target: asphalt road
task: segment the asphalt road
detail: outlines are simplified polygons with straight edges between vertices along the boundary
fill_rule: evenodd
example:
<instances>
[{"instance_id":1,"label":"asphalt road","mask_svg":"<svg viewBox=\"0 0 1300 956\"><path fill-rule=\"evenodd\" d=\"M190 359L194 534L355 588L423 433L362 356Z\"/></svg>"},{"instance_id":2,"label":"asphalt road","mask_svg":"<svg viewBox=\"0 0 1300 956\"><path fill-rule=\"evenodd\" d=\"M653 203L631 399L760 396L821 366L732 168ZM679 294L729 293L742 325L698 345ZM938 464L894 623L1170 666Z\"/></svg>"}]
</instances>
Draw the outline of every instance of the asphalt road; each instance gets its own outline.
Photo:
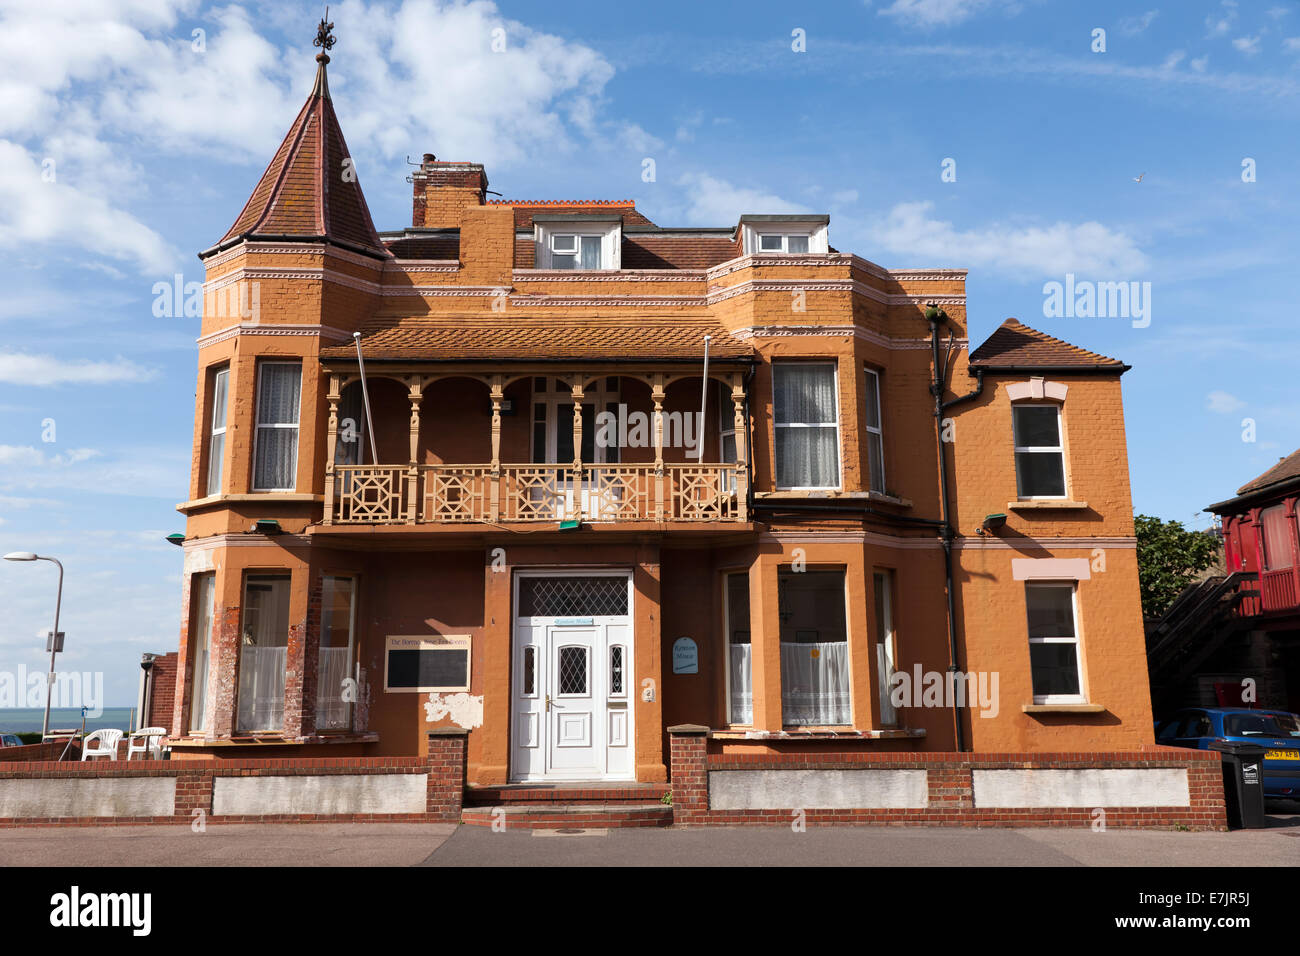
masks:
<instances>
[{"instance_id":1,"label":"asphalt road","mask_svg":"<svg viewBox=\"0 0 1300 956\"><path fill-rule=\"evenodd\" d=\"M302 824L212 825L198 834L187 827L91 827L0 830L0 866L411 866L695 866L807 865L812 866L1163 866L1300 866L1300 817L1274 817L1272 829L1221 833L1043 828L1023 830L909 827L810 828L800 834L785 828L635 829L563 833L520 831L495 832L486 828L431 824Z\"/></svg>"}]
</instances>

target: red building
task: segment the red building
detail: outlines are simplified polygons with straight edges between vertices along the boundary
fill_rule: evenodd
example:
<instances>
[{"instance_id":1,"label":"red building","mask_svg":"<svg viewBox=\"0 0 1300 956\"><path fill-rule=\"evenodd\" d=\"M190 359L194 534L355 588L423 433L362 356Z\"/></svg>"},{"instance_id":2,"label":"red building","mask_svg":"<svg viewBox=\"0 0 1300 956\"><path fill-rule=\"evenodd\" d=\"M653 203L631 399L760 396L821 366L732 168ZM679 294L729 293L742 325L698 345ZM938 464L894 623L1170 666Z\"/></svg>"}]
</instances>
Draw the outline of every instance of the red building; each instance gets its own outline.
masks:
<instances>
[{"instance_id":1,"label":"red building","mask_svg":"<svg viewBox=\"0 0 1300 956\"><path fill-rule=\"evenodd\" d=\"M1299 450L1240 488L1235 496L1205 509L1221 517L1225 570L1186 590L1147 637L1154 706L1157 714L1179 706L1240 706L1300 710L1300 534L1297 527L1297 503L1300 498L1300 454Z\"/></svg>"}]
</instances>

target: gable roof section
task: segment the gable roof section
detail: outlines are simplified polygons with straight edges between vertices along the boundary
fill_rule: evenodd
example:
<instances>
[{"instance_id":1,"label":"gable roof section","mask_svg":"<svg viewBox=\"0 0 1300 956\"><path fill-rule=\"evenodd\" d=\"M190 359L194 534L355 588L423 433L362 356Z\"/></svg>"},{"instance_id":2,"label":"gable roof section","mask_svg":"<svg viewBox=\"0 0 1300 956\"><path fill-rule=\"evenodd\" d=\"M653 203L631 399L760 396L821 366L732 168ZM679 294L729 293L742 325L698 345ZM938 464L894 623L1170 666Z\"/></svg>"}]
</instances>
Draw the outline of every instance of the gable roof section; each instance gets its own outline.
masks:
<instances>
[{"instance_id":1,"label":"gable roof section","mask_svg":"<svg viewBox=\"0 0 1300 956\"><path fill-rule=\"evenodd\" d=\"M488 200L487 205L504 205L513 207L515 229L527 229L532 227L534 216L559 214L568 215L621 215L624 225L653 226L652 222L635 209L635 200Z\"/></svg>"},{"instance_id":2,"label":"gable roof section","mask_svg":"<svg viewBox=\"0 0 1300 956\"><path fill-rule=\"evenodd\" d=\"M385 258L389 255L375 229L356 175L344 177L345 163L350 156L329 95L325 69L328 58L321 54L315 84L308 98L237 219L218 244L217 248L241 239L256 237L275 238L288 237L328 241Z\"/></svg>"},{"instance_id":3,"label":"gable roof section","mask_svg":"<svg viewBox=\"0 0 1300 956\"><path fill-rule=\"evenodd\" d=\"M1013 318L1009 318L970 355L969 365L972 370L1037 370L1063 372L1077 372L1092 371L1122 373L1130 368L1119 360L1088 351L1034 329Z\"/></svg>"},{"instance_id":4,"label":"gable roof section","mask_svg":"<svg viewBox=\"0 0 1300 956\"><path fill-rule=\"evenodd\" d=\"M1265 472L1238 489L1237 494L1242 495L1260 491L1272 486L1277 485L1300 478L1300 449L1289 455Z\"/></svg>"},{"instance_id":5,"label":"gable roof section","mask_svg":"<svg viewBox=\"0 0 1300 956\"><path fill-rule=\"evenodd\" d=\"M535 319L522 324L515 320L463 319L454 321L412 318L363 330L361 345L366 361L475 361L479 360L527 362L572 360L609 362L666 361L694 361L703 359L703 336L710 335L710 360L751 358L754 350L710 319L646 318L631 321L624 317L594 318L578 322L571 318ZM355 359L355 347L350 344L322 347L321 358Z\"/></svg>"}]
</instances>

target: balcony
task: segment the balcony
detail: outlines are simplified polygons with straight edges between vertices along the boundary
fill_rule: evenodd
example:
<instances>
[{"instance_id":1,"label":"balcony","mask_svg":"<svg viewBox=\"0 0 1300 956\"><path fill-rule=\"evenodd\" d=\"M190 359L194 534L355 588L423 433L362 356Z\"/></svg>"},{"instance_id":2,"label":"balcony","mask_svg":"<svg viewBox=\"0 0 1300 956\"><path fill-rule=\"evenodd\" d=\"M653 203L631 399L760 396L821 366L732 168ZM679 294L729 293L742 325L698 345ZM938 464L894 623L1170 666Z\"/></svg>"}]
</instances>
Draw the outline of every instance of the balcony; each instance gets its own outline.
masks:
<instances>
[{"instance_id":1,"label":"balcony","mask_svg":"<svg viewBox=\"0 0 1300 956\"><path fill-rule=\"evenodd\" d=\"M326 525L402 525L516 522L551 523L566 521L607 522L745 522L745 502L738 490L745 488L745 466L734 464L688 464L665 462L658 468L653 464L548 464L336 465L326 480Z\"/></svg>"},{"instance_id":2,"label":"balcony","mask_svg":"<svg viewBox=\"0 0 1300 956\"><path fill-rule=\"evenodd\" d=\"M1259 575L1259 590L1260 594L1257 613L1295 613L1300 610L1300 600L1297 596L1296 575L1292 568L1261 571Z\"/></svg>"}]
</instances>

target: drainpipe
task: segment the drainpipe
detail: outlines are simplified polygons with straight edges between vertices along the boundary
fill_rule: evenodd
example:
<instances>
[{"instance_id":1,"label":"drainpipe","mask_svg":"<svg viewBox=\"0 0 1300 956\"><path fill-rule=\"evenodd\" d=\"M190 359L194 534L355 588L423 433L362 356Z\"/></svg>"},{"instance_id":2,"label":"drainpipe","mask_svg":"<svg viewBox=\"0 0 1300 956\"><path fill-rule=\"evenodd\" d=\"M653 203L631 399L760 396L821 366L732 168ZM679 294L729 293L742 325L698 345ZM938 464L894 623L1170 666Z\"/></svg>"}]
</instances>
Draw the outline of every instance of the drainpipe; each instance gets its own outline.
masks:
<instances>
[{"instance_id":1,"label":"drainpipe","mask_svg":"<svg viewBox=\"0 0 1300 956\"><path fill-rule=\"evenodd\" d=\"M949 652L949 686L954 686L958 670L952 544L954 536L949 514L950 510L947 474L947 456L942 434L944 411L956 405L972 400L981 394L983 385L983 370L976 369L976 387L971 393L944 402L943 395L947 368L940 363L939 324L949 319L943 310L931 304L927 308L925 313L930 325L933 366L930 390L934 399L934 411L941 498L940 534L944 551ZM960 752L966 751L961 712L954 695L953 714L956 749Z\"/></svg>"}]
</instances>

